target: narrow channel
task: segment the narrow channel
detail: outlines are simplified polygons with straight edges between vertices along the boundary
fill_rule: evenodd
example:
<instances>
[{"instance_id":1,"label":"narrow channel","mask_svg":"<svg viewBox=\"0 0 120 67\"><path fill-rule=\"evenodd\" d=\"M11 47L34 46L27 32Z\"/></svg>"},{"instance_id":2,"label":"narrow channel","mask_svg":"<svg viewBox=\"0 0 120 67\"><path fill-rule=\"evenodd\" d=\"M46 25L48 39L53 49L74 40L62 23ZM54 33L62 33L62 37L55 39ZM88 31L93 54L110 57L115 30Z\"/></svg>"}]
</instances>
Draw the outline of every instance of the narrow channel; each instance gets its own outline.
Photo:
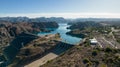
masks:
<instances>
[{"instance_id":1,"label":"narrow channel","mask_svg":"<svg viewBox=\"0 0 120 67\"><path fill-rule=\"evenodd\" d=\"M82 39L80 38L71 36L66 34L66 32L70 31L71 30L66 28L68 27L71 26L66 23L59 23L59 28L51 32L42 32L38 33L39 36L44 35L53 34L60 33L60 34L62 41L70 44L75 44L79 43Z\"/></svg>"}]
</instances>

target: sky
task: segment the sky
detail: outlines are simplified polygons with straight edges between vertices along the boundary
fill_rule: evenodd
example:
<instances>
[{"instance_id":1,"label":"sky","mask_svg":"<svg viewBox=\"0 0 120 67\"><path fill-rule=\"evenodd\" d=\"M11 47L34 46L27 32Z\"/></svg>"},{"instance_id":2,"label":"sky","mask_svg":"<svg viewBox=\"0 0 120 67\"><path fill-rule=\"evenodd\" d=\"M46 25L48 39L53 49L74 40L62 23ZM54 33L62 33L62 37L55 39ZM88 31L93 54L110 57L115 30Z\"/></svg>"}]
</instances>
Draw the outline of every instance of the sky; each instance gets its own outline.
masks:
<instances>
[{"instance_id":1,"label":"sky","mask_svg":"<svg viewBox=\"0 0 120 67\"><path fill-rule=\"evenodd\" d=\"M0 0L0 17L13 16L27 16L32 18L33 17L43 17L41 16L48 17L60 17L71 18L86 17L84 18L89 17L95 17L99 18L103 17L108 18L120 18L120 0Z\"/></svg>"}]
</instances>

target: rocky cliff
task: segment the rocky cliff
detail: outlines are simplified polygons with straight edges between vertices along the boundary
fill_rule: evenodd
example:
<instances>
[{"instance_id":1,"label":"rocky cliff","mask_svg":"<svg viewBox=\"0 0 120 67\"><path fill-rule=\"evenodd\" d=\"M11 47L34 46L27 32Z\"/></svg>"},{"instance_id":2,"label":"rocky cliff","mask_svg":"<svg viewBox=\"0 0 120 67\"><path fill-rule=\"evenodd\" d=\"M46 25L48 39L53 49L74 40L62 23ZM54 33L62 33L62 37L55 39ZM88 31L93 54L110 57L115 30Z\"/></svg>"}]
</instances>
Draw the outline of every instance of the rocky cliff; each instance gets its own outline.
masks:
<instances>
[{"instance_id":1,"label":"rocky cliff","mask_svg":"<svg viewBox=\"0 0 120 67\"><path fill-rule=\"evenodd\" d=\"M58 24L55 22L21 22L17 23L16 21L16 23L6 22L0 22L0 45L1 47L0 48L3 49L3 47L8 46L6 45L10 45L9 44L12 40L14 38L19 35L19 34L23 32L32 33L36 34L36 33L44 31L48 32L51 31L46 29L49 28L58 28Z\"/></svg>"}]
</instances>

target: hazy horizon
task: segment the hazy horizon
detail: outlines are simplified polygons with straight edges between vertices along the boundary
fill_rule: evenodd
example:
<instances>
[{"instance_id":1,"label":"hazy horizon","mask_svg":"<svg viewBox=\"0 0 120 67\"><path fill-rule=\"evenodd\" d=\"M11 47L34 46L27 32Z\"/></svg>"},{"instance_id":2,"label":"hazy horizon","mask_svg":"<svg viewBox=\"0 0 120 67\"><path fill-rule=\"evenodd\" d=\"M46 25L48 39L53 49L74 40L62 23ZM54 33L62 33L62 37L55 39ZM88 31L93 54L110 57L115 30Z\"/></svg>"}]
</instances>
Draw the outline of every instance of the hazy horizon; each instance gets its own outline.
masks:
<instances>
[{"instance_id":1,"label":"hazy horizon","mask_svg":"<svg viewBox=\"0 0 120 67\"><path fill-rule=\"evenodd\" d=\"M70 19L69 18L73 19L78 18L120 18L120 14L118 13L119 14L115 13L32 13L34 14L30 13L32 14L28 13L30 14L4 14L0 15L0 17L27 17L31 18L44 17L48 18L53 17L62 17L68 19L66 18Z\"/></svg>"},{"instance_id":2,"label":"hazy horizon","mask_svg":"<svg viewBox=\"0 0 120 67\"><path fill-rule=\"evenodd\" d=\"M11 16L9 17L25 16L32 18L39 17L56 17L73 18L120 18L120 8L117 6L120 6L120 0L0 0L1 1L0 4L0 17L4 17Z\"/></svg>"}]
</instances>

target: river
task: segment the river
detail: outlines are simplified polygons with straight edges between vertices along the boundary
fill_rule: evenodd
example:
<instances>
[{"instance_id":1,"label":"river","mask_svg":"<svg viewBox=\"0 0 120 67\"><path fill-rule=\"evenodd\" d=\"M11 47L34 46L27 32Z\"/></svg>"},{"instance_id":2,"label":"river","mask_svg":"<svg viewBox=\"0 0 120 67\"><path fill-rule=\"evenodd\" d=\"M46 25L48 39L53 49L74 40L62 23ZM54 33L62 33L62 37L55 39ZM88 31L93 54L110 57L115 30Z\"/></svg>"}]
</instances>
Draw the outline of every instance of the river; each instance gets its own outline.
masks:
<instances>
[{"instance_id":1,"label":"river","mask_svg":"<svg viewBox=\"0 0 120 67\"><path fill-rule=\"evenodd\" d=\"M79 43L82 39L80 38L71 36L66 34L66 32L70 31L71 30L66 28L68 27L71 26L66 23L60 23L59 26L60 27L54 30L55 31L47 32L42 32L38 33L39 36L44 35L53 34L60 33L60 34L62 41L70 44L75 44Z\"/></svg>"}]
</instances>

